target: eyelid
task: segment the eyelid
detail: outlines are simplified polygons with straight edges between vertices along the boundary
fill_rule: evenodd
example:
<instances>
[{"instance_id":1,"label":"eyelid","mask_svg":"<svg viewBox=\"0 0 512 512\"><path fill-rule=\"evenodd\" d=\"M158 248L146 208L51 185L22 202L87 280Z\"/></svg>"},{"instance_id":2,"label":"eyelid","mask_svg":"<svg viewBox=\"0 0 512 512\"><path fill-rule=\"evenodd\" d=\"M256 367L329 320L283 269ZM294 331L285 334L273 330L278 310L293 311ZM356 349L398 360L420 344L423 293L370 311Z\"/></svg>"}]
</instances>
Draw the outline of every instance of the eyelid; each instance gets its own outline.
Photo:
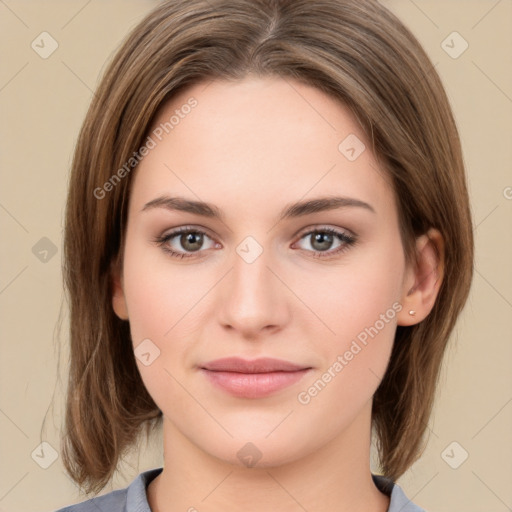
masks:
<instances>
[{"instance_id":1,"label":"eyelid","mask_svg":"<svg viewBox=\"0 0 512 512\"><path fill-rule=\"evenodd\" d=\"M215 234L207 228L203 226L197 225L182 225L174 228L170 228L170 229L163 232L159 237L160 238L177 235L183 232L196 232L203 233L207 235L212 239L216 239Z\"/></svg>"},{"instance_id":2,"label":"eyelid","mask_svg":"<svg viewBox=\"0 0 512 512\"><path fill-rule=\"evenodd\" d=\"M347 235L351 237L356 237L356 234L352 231L346 228L337 226L333 226L328 224L322 225L314 224L301 229L293 236L296 237L301 238L305 235L309 234L313 232L328 230L333 230Z\"/></svg>"}]
</instances>

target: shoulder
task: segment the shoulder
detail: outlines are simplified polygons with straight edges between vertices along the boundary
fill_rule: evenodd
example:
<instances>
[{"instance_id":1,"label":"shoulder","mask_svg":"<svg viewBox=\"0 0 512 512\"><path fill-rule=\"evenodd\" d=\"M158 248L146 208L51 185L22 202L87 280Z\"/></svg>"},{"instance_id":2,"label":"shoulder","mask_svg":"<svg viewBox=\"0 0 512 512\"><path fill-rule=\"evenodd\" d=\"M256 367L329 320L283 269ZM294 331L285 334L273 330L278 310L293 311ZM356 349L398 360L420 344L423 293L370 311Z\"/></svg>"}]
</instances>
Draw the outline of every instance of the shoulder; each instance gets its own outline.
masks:
<instances>
[{"instance_id":1,"label":"shoulder","mask_svg":"<svg viewBox=\"0 0 512 512\"><path fill-rule=\"evenodd\" d=\"M107 510L110 512L124 512L126 508L127 489L117 490L104 495L87 500L80 503L68 506L60 509L54 512L98 512L98 510Z\"/></svg>"},{"instance_id":2,"label":"shoulder","mask_svg":"<svg viewBox=\"0 0 512 512\"><path fill-rule=\"evenodd\" d=\"M95 497L85 501L56 510L55 512L97 512L101 511L116 512L131 512L136 510L138 512L151 512L147 500L146 487L164 468L155 468L139 474L128 487L120 490L116 490L101 496Z\"/></svg>"},{"instance_id":3,"label":"shoulder","mask_svg":"<svg viewBox=\"0 0 512 512\"><path fill-rule=\"evenodd\" d=\"M386 494L390 497L390 504L387 512L426 512L424 509L415 504L409 499L407 497L401 487L388 478L384 477L384 476L372 474L372 478L375 484L380 491Z\"/></svg>"}]
</instances>

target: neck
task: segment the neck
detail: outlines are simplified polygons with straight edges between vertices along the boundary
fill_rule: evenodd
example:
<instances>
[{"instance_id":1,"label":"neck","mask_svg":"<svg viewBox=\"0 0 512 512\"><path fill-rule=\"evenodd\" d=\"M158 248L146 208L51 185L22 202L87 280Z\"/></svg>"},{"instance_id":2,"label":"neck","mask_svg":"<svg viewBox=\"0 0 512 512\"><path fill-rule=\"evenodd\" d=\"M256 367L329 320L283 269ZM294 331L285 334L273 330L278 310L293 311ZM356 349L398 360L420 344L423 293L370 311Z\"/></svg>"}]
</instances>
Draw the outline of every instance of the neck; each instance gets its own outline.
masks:
<instances>
[{"instance_id":1,"label":"neck","mask_svg":"<svg viewBox=\"0 0 512 512\"><path fill-rule=\"evenodd\" d=\"M194 444L166 418L164 418L164 469L149 485L147 490L148 500L152 512L196 511L225 512L244 510L251 512L265 512L271 509L287 512L300 512L315 510L327 512L387 512L390 499L378 490L373 482L369 465L370 455L370 424L371 402L358 418L339 435L323 444L321 448L300 458L278 465L268 463L264 466L259 463L254 467L233 464L211 455Z\"/></svg>"}]
</instances>

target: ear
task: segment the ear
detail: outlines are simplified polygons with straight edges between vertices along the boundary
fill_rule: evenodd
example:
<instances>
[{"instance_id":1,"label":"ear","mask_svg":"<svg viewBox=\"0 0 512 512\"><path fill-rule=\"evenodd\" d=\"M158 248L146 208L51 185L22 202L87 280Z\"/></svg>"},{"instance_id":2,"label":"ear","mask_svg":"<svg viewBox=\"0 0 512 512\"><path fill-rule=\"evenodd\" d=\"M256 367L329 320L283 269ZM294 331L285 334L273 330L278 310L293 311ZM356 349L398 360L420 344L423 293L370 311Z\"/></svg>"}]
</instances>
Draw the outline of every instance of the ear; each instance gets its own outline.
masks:
<instances>
[{"instance_id":1,"label":"ear","mask_svg":"<svg viewBox=\"0 0 512 512\"><path fill-rule=\"evenodd\" d=\"M128 320L128 313L124 291L123 277L118 260L114 260L111 265L112 300L112 304L114 311L119 318L123 320Z\"/></svg>"},{"instance_id":2,"label":"ear","mask_svg":"<svg viewBox=\"0 0 512 512\"><path fill-rule=\"evenodd\" d=\"M403 307L397 316L397 324L404 326L413 325L418 323L428 316L434 306L444 275L444 241L440 232L432 228L425 234L416 239L416 260L410 264L405 276L401 303Z\"/></svg>"}]
</instances>

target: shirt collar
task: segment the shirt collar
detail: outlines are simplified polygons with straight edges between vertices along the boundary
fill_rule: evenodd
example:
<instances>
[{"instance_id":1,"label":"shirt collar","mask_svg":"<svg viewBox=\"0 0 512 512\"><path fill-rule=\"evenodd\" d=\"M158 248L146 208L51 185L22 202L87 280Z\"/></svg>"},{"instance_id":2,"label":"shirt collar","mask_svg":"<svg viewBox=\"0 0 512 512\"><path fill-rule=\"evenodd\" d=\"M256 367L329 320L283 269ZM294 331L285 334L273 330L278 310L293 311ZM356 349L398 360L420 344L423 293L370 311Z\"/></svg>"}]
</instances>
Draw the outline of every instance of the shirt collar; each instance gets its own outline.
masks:
<instances>
[{"instance_id":1,"label":"shirt collar","mask_svg":"<svg viewBox=\"0 0 512 512\"><path fill-rule=\"evenodd\" d=\"M146 489L150 482L163 471L162 467L146 471L138 475L129 486L127 490L127 498L124 512L151 512L147 499L147 494ZM384 476L372 474L372 479L379 490L390 497L390 504L387 512L425 512L424 510L413 503L407 497L402 489L390 479Z\"/></svg>"}]
</instances>

